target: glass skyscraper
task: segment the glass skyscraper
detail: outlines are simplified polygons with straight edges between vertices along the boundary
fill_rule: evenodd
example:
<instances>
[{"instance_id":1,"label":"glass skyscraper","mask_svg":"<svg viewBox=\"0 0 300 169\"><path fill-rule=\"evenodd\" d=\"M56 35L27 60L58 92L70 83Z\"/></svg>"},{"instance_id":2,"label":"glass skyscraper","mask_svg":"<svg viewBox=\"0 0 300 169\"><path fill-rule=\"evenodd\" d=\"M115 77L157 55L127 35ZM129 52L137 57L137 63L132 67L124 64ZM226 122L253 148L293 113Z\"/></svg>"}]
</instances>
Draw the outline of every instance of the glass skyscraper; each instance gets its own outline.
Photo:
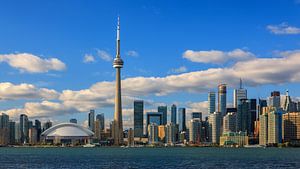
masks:
<instances>
[{"instance_id":1,"label":"glass skyscraper","mask_svg":"<svg viewBox=\"0 0 300 169\"><path fill-rule=\"evenodd\" d=\"M135 100L134 103L134 137L143 137L143 116L144 108L144 104L143 100Z\"/></svg>"},{"instance_id":2,"label":"glass skyscraper","mask_svg":"<svg viewBox=\"0 0 300 169\"><path fill-rule=\"evenodd\" d=\"M220 112L222 117L226 114L226 103L227 105L226 96L227 98L226 94L227 94L226 84L220 84L218 87L218 112Z\"/></svg>"},{"instance_id":3,"label":"glass skyscraper","mask_svg":"<svg viewBox=\"0 0 300 169\"><path fill-rule=\"evenodd\" d=\"M215 92L212 91L208 93L208 105L209 103L208 108L208 113L211 114L209 113L214 113L216 110L216 96Z\"/></svg>"},{"instance_id":4,"label":"glass skyscraper","mask_svg":"<svg viewBox=\"0 0 300 169\"><path fill-rule=\"evenodd\" d=\"M94 131L94 127L95 115L95 110L90 110L90 111L88 115L88 126L90 130Z\"/></svg>"},{"instance_id":5,"label":"glass skyscraper","mask_svg":"<svg viewBox=\"0 0 300 169\"><path fill-rule=\"evenodd\" d=\"M97 114L96 119L97 120L99 121L100 125L99 124L100 131L104 131L105 127L105 120L104 113L100 113L102 114Z\"/></svg>"},{"instance_id":6,"label":"glass skyscraper","mask_svg":"<svg viewBox=\"0 0 300 169\"><path fill-rule=\"evenodd\" d=\"M21 143L28 143L28 136L29 132L28 123L28 116L24 114L21 114L20 117L20 127Z\"/></svg>"},{"instance_id":7,"label":"glass skyscraper","mask_svg":"<svg viewBox=\"0 0 300 169\"><path fill-rule=\"evenodd\" d=\"M177 124L176 115L177 117L177 108L175 104L174 103L171 107L171 123L176 124Z\"/></svg>"},{"instance_id":8,"label":"glass skyscraper","mask_svg":"<svg viewBox=\"0 0 300 169\"><path fill-rule=\"evenodd\" d=\"M186 109L184 108L179 108L178 111L178 120L179 128L179 132L184 131L186 131Z\"/></svg>"},{"instance_id":9,"label":"glass skyscraper","mask_svg":"<svg viewBox=\"0 0 300 169\"><path fill-rule=\"evenodd\" d=\"M241 101L241 99L247 99L247 90L243 88L242 84L242 80L240 78L240 87L239 89L235 89L234 92L233 104L234 108L237 108Z\"/></svg>"},{"instance_id":10,"label":"glass skyscraper","mask_svg":"<svg viewBox=\"0 0 300 169\"><path fill-rule=\"evenodd\" d=\"M158 112L162 112L163 115L162 120L162 124L165 125L167 124L167 106L158 106Z\"/></svg>"}]
</instances>

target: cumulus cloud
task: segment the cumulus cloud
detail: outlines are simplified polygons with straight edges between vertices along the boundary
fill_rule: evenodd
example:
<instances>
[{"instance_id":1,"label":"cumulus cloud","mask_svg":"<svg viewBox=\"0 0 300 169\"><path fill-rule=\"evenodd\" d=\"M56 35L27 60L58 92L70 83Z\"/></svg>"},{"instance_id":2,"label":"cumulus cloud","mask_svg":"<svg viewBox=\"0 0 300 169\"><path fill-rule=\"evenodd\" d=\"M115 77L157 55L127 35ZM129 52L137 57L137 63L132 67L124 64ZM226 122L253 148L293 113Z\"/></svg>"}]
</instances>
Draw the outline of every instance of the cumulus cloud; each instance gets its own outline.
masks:
<instances>
[{"instance_id":1,"label":"cumulus cloud","mask_svg":"<svg viewBox=\"0 0 300 169\"><path fill-rule=\"evenodd\" d=\"M48 72L52 70L59 71L66 69L66 65L63 62L56 58L43 59L39 57L32 54L26 53L22 53L18 54L4 54L0 55L0 63L4 62L10 65L10 66L19 70L22 72L37 73L43 73Z\"/></svg>"},{"instance_id":2,"label":"cumulus cloud","mask_svg":"<svg viewBox=\"0 0 300 169\"><path fill-rule=\"evenodd\" d=\"M23 113L27 115L31 118L40 118L51 117L60 115L77 113L79 112L78 110L72 107L69 107L60 103L56 102L44 101L40 102L31 102L25 103L24 108L14 109L12 109L5 111L9 116L17 118L16 117Z\"/></svg>"},{"instance_id":3,"label":"cumulus cloud","mask_svg":"<svg viewBox=\"0 0 300 169\"><path fill-rule=\"evenodd\" d=\"M169 74L174 73L183 73L188 71L188 70L185 66L181 66L178 68L174 68L172 69L168 72Z\"/></svg>"},{"instance_id":4,"label":"cumulus cloud","mask_svg":"<svg viewBox=\"0 0 300 169\"><path fill-rule=\"evenodd\" d=\"M103 50L97 50L97 53L99 57L103 60L108 62L112 61L113 58L112 57L109 53Z\"/></svg>"},{"instance_id":5,"label":"cumulus cloud","mask_svg":"<svg viewBox=\"0 0 300 169\"><path fill-rule=\"evenodd\" d=\"M199 93L205 93L211 89L216 88L217 84L221 82L226 84L231 87L236 87L239 83L239 78L242 77L245 83L249 86L255 86L269 84L281 84L291 82L300 82L300 51L285 52L284 56L275 58L255 58L251 60L240 61L229 67L223 68L211 68L206 70L184 73L176 75L171 75L163 77L139 77L127 78L122 80L122 88L124 113L129 114L133 112L131 110L134 99L141 96L162 96L174 93L184 92ZM99 82L86 89L80 90L63 90L60 94L56 102L46 102L25 104L23 111L36 113L36 116L49 115L57 115L70 112L85 112L91 109L95 109L105 107L113 107L114 103L114 98L115 82L106 81ZM32 86L25 85L26 88L20 92L16 92L8 87L0 87L1 91L0 93L1 97L9 99L24 98L28 95L32 98L42 98L53 97L47 95L49 89L36 89ZM198 104L194 103L187 104L190 111L200 111L207 112L207 103L203 102ZM149 101L149 104L156 105L154 102ZM45 92L45 95L34 93ZM24 92L28 90L34 92ZM11 86L11 84L2 85Z\"/></svg>"},{"instance_id":6,"label":"cumulus cloud","mask_svg":"<svg viewBox=\"0 0 300 169\"><path fill-rule=\"evenodd\" d=\"M287 23L282 23L278 25L269 25L266 27L270 32L274 34L281 35L289 34L291 35L300 34L300 28L288 25Z\"/></svg>"},{"instance_id":7,"label":"cumulus cloud","mask_svg":"<svg viewBox=\"0 0 300 169\"><path fill-rule=\"evenodd\" d=\"M28 84L24 83L16 85L8 82L4 83L0 83L0 96L1 100L8 100L27 99L56 99L58 98L60 94L54 90L45 88L38 88L35 86L31 84Z\"/></svg>"},{"instance_id":8,"label":"cumulus cloud","mask_svg":"<svg viewBox=\"0 0 300 169\"><path fill-rule=\"evenodd\" d=\"M128 51L126 53L127 56L138 57L139 55L140 54L136 51L132 50Z\"/></svg>"},{"instance_id":9,"label":"cumulus cloud","mask_svg":"<svg viewBox=\"0 0 300 169\"><path fill-rule=\"evenodd\" d=\"M93 55L85 54L84 59L83 57L83 62L86 63L92 63L96 61Z\"/></svg>"},{"instance_id":10,"label":"cumulus cloud","mask_svg":"<svg viewBox=\"0 0 300 169\"><path fill-rule=\"evenodd\" d=\"M203 51L198 51L188 50L183 53L183 58L187 59L193 62L205 63L222 64L231 61L235 61L233 62L239 61L243 61L250 60L255 58L255 55L252 53L251 52L240 49L234 49L234 50L226 52L217 50Z\"/></svg>"}]
</instances>

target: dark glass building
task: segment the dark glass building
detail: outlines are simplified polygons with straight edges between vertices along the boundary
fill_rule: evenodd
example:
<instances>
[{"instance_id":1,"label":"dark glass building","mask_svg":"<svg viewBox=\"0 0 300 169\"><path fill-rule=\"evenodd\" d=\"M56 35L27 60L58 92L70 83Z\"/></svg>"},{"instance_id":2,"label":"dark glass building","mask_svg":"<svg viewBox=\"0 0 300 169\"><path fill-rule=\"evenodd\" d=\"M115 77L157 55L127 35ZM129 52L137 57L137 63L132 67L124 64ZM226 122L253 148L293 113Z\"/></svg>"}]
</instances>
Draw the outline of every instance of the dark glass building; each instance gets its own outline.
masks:
<instances>
[{"instance_id":1,"label":"dark glass building","mask_svg":"<svg viewBox=\"0 0 300 169\"><path fill-rule=\"evenodd\" d=\"M134 137L143 137L143 116L144 108L144 104L143 100L135 100L134 103Z\"/></svg>"}]
</instances>

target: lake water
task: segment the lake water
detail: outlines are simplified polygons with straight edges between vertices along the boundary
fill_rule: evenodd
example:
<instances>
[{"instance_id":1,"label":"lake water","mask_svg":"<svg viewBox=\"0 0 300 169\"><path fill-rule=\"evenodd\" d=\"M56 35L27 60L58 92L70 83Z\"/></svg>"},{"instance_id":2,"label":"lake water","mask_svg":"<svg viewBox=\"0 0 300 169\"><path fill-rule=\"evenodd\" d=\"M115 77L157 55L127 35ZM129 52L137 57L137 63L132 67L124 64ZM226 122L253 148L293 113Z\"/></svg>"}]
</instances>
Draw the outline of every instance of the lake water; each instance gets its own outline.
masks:
<instances>
[{"instance_id":1,"label":"lake water","mask_svg":"<svg viewBox=\"0 0 300 169\"><path fill-rule=\"evenodd\" d=\"M114 148L108 147L110 148L0 148L0 168L85 168L156 168L227 168L300 168L300 149L296 148L218 148Z\"/></svg>"}]
</instances>

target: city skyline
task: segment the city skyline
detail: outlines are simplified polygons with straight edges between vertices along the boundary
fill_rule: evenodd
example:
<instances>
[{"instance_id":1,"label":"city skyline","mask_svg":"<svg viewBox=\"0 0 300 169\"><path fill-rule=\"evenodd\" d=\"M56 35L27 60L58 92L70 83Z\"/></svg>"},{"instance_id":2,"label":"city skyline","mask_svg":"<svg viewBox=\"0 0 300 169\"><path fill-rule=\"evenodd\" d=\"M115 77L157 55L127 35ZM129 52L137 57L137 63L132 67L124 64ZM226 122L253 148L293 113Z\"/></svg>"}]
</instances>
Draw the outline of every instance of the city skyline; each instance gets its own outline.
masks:
<instances>
[{"instance_id":1,"label":"city skyline","mask_svg":"<svg viewBox=\"0 0 300 169\"><path fill-rule=\"evenodd\" d=\"M87 120L87 115L90 109L96 109L96 114L105 113L107 126L113 118L114 94L114 71L111 67L112 56L115 50L114 43L115 20L118 14L122 16L123 30L122 40L124 44L121 55L126 57L126 67L122 76L124 116L124 126L133 128L133 99L144 100L145 112L156 110L159 104L167 104L169 109L174 102L178 108L185 107L188 113L195 111L200 111L207 115L207 92L213 90L217 93L217 86L222 83L227 83L227 103L233 104L233 89L238 89L240 77L242 78L249 98L268 98L270 91L279 90L282 94L287 89L291 90L292 97L300 97L299 86L300 47L298 39L300 32L300 24L293 16L299 14L297 10L300 6L294 1L289 1L282 8L286 9L287 14L281 18L273 18L269 21L259 20L258 26L254 22L250 22L247 29L239 28L240 32L231 32L235 25L225 25L224 31L230 34L224 37L220 36L207 42L208 36L204 36L202 32L214 33L208 30L224 23L216 22L216 26L206 21L215 17L222 18L221 13L215 16L209 15L204 17L199 14L192 16L192 12L179 18L178 22L174 21L175 13L168 13L173 9L163 8L165 4L146 4L135 3L134 8L139 10L142 16L130 18L137 13L131 12L120 6L105 16L94 17L99 13L92 11L88 12L81 8L84 18L77 16L68 21L69 14L74 14L74 10L80 5L92 8L89 4L73 3L68 12L63 12L61 8L68 4L60 4L60 8L55 11L63 16L59 20L55 14L42 13L43 16L49 17L50 21L41 22L36 29L42 32L27 30L35 25L29 19L41 19L34 14L41 11L32 11L23 17L25 23L20 19L16 19L22 12L14 14L2 15L4 22L10 25L7 20L13 18L13 23L23 25L24 29L18 31L1 28L0 34L3 38L0 42L0 61L2 69L1 74L3 78L0 85L1 110L12 118L19 118L20 113L27 114L29 118L51 119L57 123L67 121L71 118L77 118L80 124ZM72 24L91 23L98 19L101 24L82 29L83 33L76 29L67 34L66 29L71 29ZM191 22L190 26L197 26L196 30L190 28L191 33L183 32L181 24L186 24L185 18L189 20L196 19L199 24ZM251 40L247 42L236 36L245 35L246 31L259 32L255 38L242 36ZM259 41L263 38L270 38L276 42L267 45L268 41L263 41L265 49L250 41ZM177 35L178 40L160 47L154 41L171 41L179 32L188 36ZM30 35L33 39L27 43L21 39L14 45L15 38L9 39L9 34L27 39ZM214 10L220 10L232 17L234 13L225 8L218 6ZM275 9L279 8L279 2L267 10L271 13L276 14ZM183 11L189 9L184 2L175 2L174 6L183 4ZM259 15L251 16L242 12L249 20L258 19ZM224 42L230 35L234 37L230 45ZM61 35L61 43L59 38L49 37L49 35ZM11 4L7 3L4 12L10 9ZM48 9L52 8L37 3L36 5ZM242 4L232 7L245 9ZM146 29L147 24L157 25ZM53 25L44 30L45 24ZM170 118L170 112L168 108L168 122ZM107 3L106 6L113 6L113 3ZM38 45L41 40L46 44ZM211 5L204 3L195 5ZM100 8L96 1L94 5ZM157 40L150 36L159 37ZM191 41L186 43L179 40ZM59 51L59 44L63 47ZM209 11L203 11L210 15ZM56 23L52 19L58 19ZM58 25L57 31L54 25ZM95 34L89 34L89 30ZM200 41L194 41L195 37ZM45 37L44 33L50 34ZM53 44L58 41L58 45ZM252 10L251 5L248 9ZM79 18L78 22L74 21Z\"/></svg>"}]
</instances>

